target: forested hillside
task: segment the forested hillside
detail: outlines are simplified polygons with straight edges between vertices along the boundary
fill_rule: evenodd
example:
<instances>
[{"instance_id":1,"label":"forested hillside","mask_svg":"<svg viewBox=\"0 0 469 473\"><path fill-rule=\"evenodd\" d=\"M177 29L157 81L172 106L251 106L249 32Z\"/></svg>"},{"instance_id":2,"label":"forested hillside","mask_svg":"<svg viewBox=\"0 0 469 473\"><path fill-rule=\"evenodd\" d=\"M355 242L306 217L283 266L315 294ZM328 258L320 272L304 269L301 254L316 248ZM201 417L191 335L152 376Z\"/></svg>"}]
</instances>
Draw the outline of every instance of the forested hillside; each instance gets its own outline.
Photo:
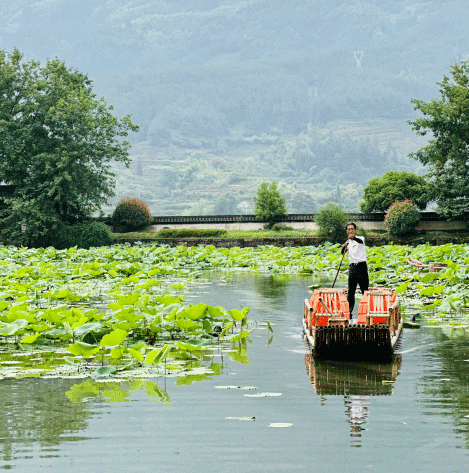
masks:
<instances>
[{"instance_id":1,"label":"forested hillside","mask_svg":"<svg viewBox=\"0 0 469 473\"><path fill-rule=\"evenodd\" d=\"M388 169L424 172L417 164L406 157L425 142L413 135L406 121L415 117L410 98L429 99L439 93L435 83L448 73L450 64L466 59L468 52L469 5L461 1L341 0L166 0L11 0L0 4L0 46L8 51L17 46L29 58L42 60L57 56L94 79L96 93L114 105L118 115L130 113L142 129L133 136L132 163L130 169L120 169L116 197L137 196L147 201L154 215L250 212L256 188L261 180L277 180L291 212L311 212L330 199L338 202L347 210L357 209L363 187L371 177L383 175Z\"/></svg>"}]
</instances>

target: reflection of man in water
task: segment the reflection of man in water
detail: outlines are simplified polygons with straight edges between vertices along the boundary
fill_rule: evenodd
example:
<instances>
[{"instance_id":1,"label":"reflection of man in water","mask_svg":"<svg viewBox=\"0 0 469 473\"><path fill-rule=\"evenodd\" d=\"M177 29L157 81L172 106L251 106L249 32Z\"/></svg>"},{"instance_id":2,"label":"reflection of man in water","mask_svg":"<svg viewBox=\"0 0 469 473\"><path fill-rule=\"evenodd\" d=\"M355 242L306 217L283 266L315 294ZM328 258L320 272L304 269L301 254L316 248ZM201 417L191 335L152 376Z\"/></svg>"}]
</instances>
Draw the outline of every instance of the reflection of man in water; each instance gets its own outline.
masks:
<instances>
[{"instance_id":1,"label":"reflection of man in water","mask_svg":"<svg viewBox=\"0 0 469 473\"><path fill-rule=\"evenodd\" d=\"M361 438L361 431L365 429L361 426L367 423L368 421L370 402L370 396L364 395L347 395L343 397L347 408L347 413L349 417L349 422L351 425L351 431L350 436L353 438ZM352 446L362 446L358 443L352 443Z\"/></svg>"}]
</instances>

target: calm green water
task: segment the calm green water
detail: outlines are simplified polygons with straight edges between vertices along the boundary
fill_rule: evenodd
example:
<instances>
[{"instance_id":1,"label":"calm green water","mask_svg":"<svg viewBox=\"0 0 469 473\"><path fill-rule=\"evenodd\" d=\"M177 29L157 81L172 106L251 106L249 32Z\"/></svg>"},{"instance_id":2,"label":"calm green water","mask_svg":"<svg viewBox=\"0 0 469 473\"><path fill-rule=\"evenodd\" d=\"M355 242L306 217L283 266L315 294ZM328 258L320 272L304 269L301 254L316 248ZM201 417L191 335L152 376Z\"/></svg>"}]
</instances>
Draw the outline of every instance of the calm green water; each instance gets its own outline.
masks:
<instances>
[{"instance_id":1,"label":"calm green water","mask_svg":"<svg viewBox=\"0 0 469 473\"><path fill-rule=\"evenodd\" d=\"M175 377L153 380L168 393L171 402L156 402L143 388L126 393L127 402L108 402L102 397L79 403L71 403L66 394L78 380L5 379L0 382L0 468L23 472L259 472L465 472L469 463L469 340L462 334L429 327L418 330L404 330L396 359L391 364L319 363L311 359L301 335L303 299L309 296L307 286L315 281L302 278L276 278L239 274L215 278L189 294L189 301L221 305L229 309L250 306L249 320L275 324L273 338L263 325L254 330L247 347L248 363L238 363L217 353L213 361L225 365L220 375L188 385L178 385ZM219 386L255 386L258 390L223 389ZM258 392L282 394L269 397L244 396ZM249 422L226 417L256 417ZM272 423L294 424L287 427L271 427Z\"/></svg>"}]
</instances>

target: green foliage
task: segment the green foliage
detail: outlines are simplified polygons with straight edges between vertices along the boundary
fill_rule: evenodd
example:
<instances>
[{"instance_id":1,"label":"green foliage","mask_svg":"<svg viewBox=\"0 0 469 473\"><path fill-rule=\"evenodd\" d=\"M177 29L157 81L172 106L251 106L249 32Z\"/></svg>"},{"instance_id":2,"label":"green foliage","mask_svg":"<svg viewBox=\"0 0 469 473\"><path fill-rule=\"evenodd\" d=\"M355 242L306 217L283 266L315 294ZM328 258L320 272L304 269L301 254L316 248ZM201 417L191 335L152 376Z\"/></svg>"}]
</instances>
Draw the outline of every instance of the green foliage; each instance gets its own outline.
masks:
<instances>
[{"instance_id":1,"label":"green foliage","mask_svg":"<svg viewBox=\"0 0 469 473\"><path fill-rule=\"evenodd\" d=\"M149 226L153 220L150 210L146 203L140 199L128 197L123 199L117 204L112 216L112 221L115 231L120 232L128 232L142 230Z\"/></svg>"},{"instance_id":2,"label":"green foliage","mask_svg":"<svg viewBox=\"0 0 469 473\"><path fill-rule=\"evenodd\" d=\"M254 198L255 207L254 212L257 218L267 221L267 225L270 229L275 222L280 220L287 214L285 198L282 198L275 181L270 184L270 186L264 181L258 186L257 194Z\"/></svg>"},{"instance_id":3,"label":"green foliage","mask_svg":"<svg viewBox=\"0 0 469 473\"><path fill-rule=\"evenodd\" d=\"M35 248L53 247L57 249L63 249L75 247L88 249L92 247L109 246L113 241L112 234L108 226L103 223L94 221L90 222L77 223L72 226L51 217L49 221L45 219L45 215L38 212L30 212L25 218L28 223L26 228L26 232L22 232L19 224L15 233L10 233L6 232L8 236L14 238L13 242L19 245L23 244Z\"/></svg>"},{"instance_id":4,"label":"green foliage","mask_svg":"<svg viewBox=\"0 0 469 473\"><path fill-rule=\"evenodd\" d=\"M59 237L62 230L67 224L61 222L57 215L50 206L38 207L37 202L33 200L14 199L9 201L11 205L8 212L5 212L2 221L2 237L4 241L10 244L15 244L19 246L27 246L35 248L41 247L54 246L54 241Z\"/></svg>"},{"instance_id":5,"label":"green foliage","mask_svg":"<svg viewBox=\"0 0 469 473\"><path fill-rule=\"evenodd\" d=\"M430 132L431 136L428 144L410 156L430 167L429 176L433 185L432 190L432 196L438 204L437 212L445 216L457 217L463 214L469 205L469 168L467 164L469 157L469 136L467 131L469 126L469 62L465 61L451 66L451 77L444 76L442 82L438 83L441 96L439 100L434 99L429 102L413 99L414 108L425 116L409 122L416 133L423 136Z\"/></svg>"},{"instance_id":6,"label":"green foliage","mask_svg":"<svg viewBox=\"0 0 469 473\"><path fill-rule=\"evenodd\" d=\"M108 246L112 244L112 234L108 226L100 222L87 222L85 223L78 223L74 225L62 225L59 229L59 233L56 235L49 238L50 242L48 246L53 246L57 248L68 248L76 246L79 248L83 248L88 249L92 247Z\"/></svg>"},{"instance_id":7,"label":"green foliage","mask_svg":"<svg viewBox=\"0 0 469 473\"><path fill-rule=\"evenodd\" d=\"M406 200L402 201L396 201L390 206L386 214L384 223L386 228L392 236L405 236L413 233L421 219L420 213L416 205L410 200Z\"/></svg>"},{"instance_id":8,"label":"green foliage","mask_svg":"<svg viewBox=\"0 0 469 473\"><path fill-rule=\"evenodd\" d=\"M119 119L111 114L112 107L108 107L104 99L97 99L92 91L91 82L86 75L69 68L59 59L49 60L42 66L34 60L25 62L20 51L14 50L10 55L0 49L0 174L3 181L15 186L9 215L3 220L2 224L9 240L34 246L46 243L62 222L70 225L85 220L112 196L115 176L111 169L111 162L118 161L129 164L128 150L130 143L121 139L137 129L128 116ZM26 230L21 231L21 224L26 224Z\"/></svg>"},{"instance_id":9,"label":"green foliage","mask_svg":"<svg viewBox=\"0 0 469 473\"><path fill-rule=\"evenodd\" d=\"M293 228L288 226L283 223L276 223L272 226L271 230L277 232L287 231L291 231L294 230Z\"/></svg>"},{"instance_id":10,"label":"green foliage","mask_svg":"<svg viewBox=\"0 0 469 473\"><path fill-rule=\"evenodd\" d=\"M380 178L376 177L370 180L364 190L364 199L360 204L360 208L362 212L385 212L391 205L395 201L408 199L413 201L420 210L424 210L430 200L430 189L425 179L412 173L404 172L388 171Z\"/></svg>"},{"instance_id":11,"label":"green foliage","mask_svg":"<svg viewBox=\"0 0 469 473\"><path fill-rule=\"evenodd\" d=\"M328 203L321 209L315 217L314 222L319 226L319 236L332 243L340 243L345 241L347 237L345 226L347 221L347 216L338 205L332 203Z\"/></svg>"},{"instance_id":12,"label":"green foliage","mask_svg":"<svg viewBox=\"0 0 469 473\"><path fill-rule=\"evenodd\" d=\"M80 225L81 229L80 239L77 244L78 247L88 249L92 247L108 246L112 244L112 234L108 226L103 223L99 222L92 222L90 223L85 223Z\"/></svg>"},{"instance_id":13,"label":"green foliage","mask_svg":"<svg viewBox=\"0 0 469 473\"><path fill-rule=\"evenodd\" d=\"M223 229L207 229L185 228L174 229L170 228L163 228L157 232L158 237L165 238L217 238L225 236L227 233L227 231Z\"/></svg>"}]
</instances>

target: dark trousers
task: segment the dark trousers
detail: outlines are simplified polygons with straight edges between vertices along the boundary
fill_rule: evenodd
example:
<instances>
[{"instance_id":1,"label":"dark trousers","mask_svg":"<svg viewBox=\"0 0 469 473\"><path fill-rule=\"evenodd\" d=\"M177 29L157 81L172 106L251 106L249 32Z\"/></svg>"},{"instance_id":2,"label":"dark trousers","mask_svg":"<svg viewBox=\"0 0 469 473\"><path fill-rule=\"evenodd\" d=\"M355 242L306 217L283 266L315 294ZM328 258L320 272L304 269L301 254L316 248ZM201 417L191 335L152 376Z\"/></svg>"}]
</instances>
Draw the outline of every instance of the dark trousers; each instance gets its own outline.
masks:
<instances>
[{"instance_id":1,"label":"dark trousers","mask_svg":"<svg viewBox=\"0 0 469 473\"><path fill-rule=\"evenodd\" d=\"M355 304L355 293L358 284L362 294L369 288L369 279L367 266L367 262L363 262L356 264L349 264L348 287L348 292L347 297L349 304L350 315L351 315Z\"/></svg>"}]
</instances>

